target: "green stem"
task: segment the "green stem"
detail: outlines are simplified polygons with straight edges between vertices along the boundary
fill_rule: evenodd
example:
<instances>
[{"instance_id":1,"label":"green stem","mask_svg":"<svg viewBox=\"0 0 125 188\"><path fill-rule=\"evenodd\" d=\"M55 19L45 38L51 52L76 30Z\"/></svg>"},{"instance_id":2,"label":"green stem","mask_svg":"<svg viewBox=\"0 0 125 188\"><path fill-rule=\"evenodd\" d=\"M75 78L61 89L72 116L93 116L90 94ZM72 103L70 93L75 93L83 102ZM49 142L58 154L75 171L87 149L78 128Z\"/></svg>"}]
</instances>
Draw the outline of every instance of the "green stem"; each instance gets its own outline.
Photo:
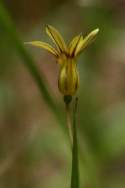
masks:
<instances>
[{"instance_id":1,"label":"green stem","mask_svg":"<svg viewBox=\"0 0 125 188\"><path fill-rule=\"evenodd\" d=\"M66 109L67 121L67 125L69 133L70 141L71 146L72 148L73 141L72 128L71 116L70 105L71 104L66 104Z\"/></svg>"},{"instance_id":2,"label":"green stem","mask_svg":"<svg viewBox=\"0 0 125 188\"><path fill-rule=\"evenodd\" d=\"M75 104L73 110L73 140L72 155L72 167L71 182L71 188L79 188L79 164L78 160L79 162L78 155L78 147L77 132L77 128L76 126L77 122L76 124L77 114L77 106L78 100L76 97Z\"/></svg>"},{"instance_id":3,"label":"green stem","mask_svg":"<svg viewBox=\"0 0 125 188\"><path fill-rule=\"evenodd\" d=\"M66 117L67 115L66 122L67 120L66 124L67 122L67 126L69 133L71 148L72 146L73 140L72 129L71 113L70 106L72 100L72 96L68 95L65 95L64 98L65 107L66 111Z\"/></svg>"}]
</instances>

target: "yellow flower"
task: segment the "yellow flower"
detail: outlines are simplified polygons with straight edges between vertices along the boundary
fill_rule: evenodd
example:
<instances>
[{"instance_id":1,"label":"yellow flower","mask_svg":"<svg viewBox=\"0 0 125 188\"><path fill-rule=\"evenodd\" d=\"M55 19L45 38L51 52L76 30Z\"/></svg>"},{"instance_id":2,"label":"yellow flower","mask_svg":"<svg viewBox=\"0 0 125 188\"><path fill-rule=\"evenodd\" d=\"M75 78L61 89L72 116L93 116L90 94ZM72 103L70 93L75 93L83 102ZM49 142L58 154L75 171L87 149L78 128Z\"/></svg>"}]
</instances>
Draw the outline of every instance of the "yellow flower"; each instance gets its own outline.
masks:
<instances>
[{"instance_id":1,"label":"yellow flower","mask_svg":"<svg viewBox=\"0 0 125 188\"><path fill-rule=\"evenodd\" d=\"M45 49L56 57L56 60L57 62L60 66L60 71L58 81L58 86L61 93L65 96L73 96L76 92L78 88L79 84L79 77L77 69L76 59L79 54L94 40L99 30L98 28L89 33L84 39L82 35L83 34L80 34L73 38L69 44L67 46L59 32L53 27L49 25L47 25L46 28L46 32L48 35L52 40L55 45L55 48L50 45L47 43L39 41L26 42L26 43L39 48L43 48Z\"/></svg>"}]
</instances>

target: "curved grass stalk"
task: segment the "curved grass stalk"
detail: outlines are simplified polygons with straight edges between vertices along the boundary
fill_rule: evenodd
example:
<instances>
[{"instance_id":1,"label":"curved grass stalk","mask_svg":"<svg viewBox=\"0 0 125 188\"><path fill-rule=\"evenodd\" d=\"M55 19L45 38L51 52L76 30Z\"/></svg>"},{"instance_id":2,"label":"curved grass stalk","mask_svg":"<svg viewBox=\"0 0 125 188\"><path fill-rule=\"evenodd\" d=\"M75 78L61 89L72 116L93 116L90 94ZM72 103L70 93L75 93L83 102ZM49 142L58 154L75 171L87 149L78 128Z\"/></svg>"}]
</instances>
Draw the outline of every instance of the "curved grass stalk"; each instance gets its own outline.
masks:
<instances>
[{"instance_id":1,"label":"curved grass stalk","mask_svg":"<svg viewBox=\"0 0 125 188\"><path fill-rule=\"evenodd\" d=\"M7 11L4 7L1 1L0 3L0 28L3 28L5 32L10 38L12 42L12 44L20 56L23 60L24 64L27 68L39 89L42 96L49 107L55 116L58 121L60 125L63 125L64 123L61 112L60 112L59 108L55 102L54 101L52 96L51 96L46 83L45 82L44 76L41 71L39 74L39 71L35 65L33 58L31 56L26 50L16 31L15 26L11 20ZM63 128L64 130L64 126L62 126Z\"/></svg>"}]
</instances>

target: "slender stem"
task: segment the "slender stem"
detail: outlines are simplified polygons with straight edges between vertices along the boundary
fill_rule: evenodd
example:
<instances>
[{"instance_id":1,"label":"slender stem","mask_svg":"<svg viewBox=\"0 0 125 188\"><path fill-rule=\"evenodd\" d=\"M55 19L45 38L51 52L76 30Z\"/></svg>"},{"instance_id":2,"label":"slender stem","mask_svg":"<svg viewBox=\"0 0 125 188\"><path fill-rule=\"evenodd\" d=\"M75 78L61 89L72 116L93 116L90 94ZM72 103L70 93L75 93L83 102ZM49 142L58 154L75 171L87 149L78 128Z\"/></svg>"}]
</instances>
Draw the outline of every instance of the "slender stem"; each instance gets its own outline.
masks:
<instances>
[{"instance_id":1,"label":"slender stem","mask_svg":"<svg viewBox=\"0 0 125 188\"><path fill-rule=\"evenodd\" d=\"M66 118L68 130L70 139L71 147L72 147L73 140L72 131L72 123L71 112L70 105L72 100L72 96L68 95L65 95L64 98L65 107L66 111L66 115L67 117Z\"/></svg>"},{"instance_id":2,"label":"slender stem","mask_svg":"<svg viewBox=\"0 0 125 188\"><path fill-rule=\"evenodd\" d=\"M78 98L75 99L75 102L73 110L73 117L71 116L71 112L70 105L72 98L71 96L64 96L64 101L66 105L67 122L68 130L69 130L69 134L71 142L72 150L72 164L71 181L71 188L79 188L79 168L78 155L78 151L77 134L77 129L76 124L77 114L77 110Z\"/></svg>"},{"instance_id":3,"label":"slender stem","mask_svg":"<svg viewBox=\"0 0 125 188\"><path fill-rule=\"evenodd\" d=\"M76 124L77 115L77 111L78 97L77 99L76 97L74 106L73 111L73 140L72 155L72 167L71 182L71 188L79 188L79 168L78 153L78 149L77 134L77 129L76 125L77 123Z\"/></svg>"},{"instance_id":4,"label":"slender stem","mask_svg":"<svg viewBox=\"0 0 125 188\"><path fill-rule=\"evenodd\" d=\"M70 104L66 104L66 114L67 118L66 116L67 120L67 125L69 133L70 141L72 147L73 141L72 128L71 115Z\"/></svg>"}]
</instances>

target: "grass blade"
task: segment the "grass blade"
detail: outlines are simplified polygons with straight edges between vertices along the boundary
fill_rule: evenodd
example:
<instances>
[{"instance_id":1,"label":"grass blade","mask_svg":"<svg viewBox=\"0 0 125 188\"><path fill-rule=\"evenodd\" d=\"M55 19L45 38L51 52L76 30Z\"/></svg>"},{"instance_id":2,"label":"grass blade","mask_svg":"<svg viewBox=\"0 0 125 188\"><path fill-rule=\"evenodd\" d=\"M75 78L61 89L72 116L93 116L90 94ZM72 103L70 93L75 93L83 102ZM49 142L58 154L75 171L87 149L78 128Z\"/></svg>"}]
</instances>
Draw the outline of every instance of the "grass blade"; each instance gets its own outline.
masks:
<instances>
[{"instance_id":1,"label":"grass blade","mask_svg":"<svg viewBox=\"0 0 125 188\"><path fill-rule=\"evenodd\" d=\"M72 155L72 165L71 180L71 188L79 188L79 169L78 154L78 147L77 132L76 122L77 112L77 107L78 99L76 98L74 107L73 112L73 140Z\"/></svg>"},{"instance_id":2,"label":"grass blade","mask_svg":"<svg viewBox=\"0 0 125 188\"><path fill-rule=\"evenodd\" d=\"M45 101L48 105L51 110L54 114L56 118L60 124L63 124L63 119L59 109L58 108L51 95L49 94L53 92L49 92L47 86L45 82L44 77L42 74L42 72L39 73L39 71L35 65L35 64L31 56L26 50L22 42L19 38L15 28L15 26L11 20L9 15L7 11L4 7L2 3L0 1L0 26L10 38L12 42L12 44L16 49L18 53L23 60L24 64L25 65L32 76L35 82L39 89L41 94Z\"/></svg>"}]
</instances>

